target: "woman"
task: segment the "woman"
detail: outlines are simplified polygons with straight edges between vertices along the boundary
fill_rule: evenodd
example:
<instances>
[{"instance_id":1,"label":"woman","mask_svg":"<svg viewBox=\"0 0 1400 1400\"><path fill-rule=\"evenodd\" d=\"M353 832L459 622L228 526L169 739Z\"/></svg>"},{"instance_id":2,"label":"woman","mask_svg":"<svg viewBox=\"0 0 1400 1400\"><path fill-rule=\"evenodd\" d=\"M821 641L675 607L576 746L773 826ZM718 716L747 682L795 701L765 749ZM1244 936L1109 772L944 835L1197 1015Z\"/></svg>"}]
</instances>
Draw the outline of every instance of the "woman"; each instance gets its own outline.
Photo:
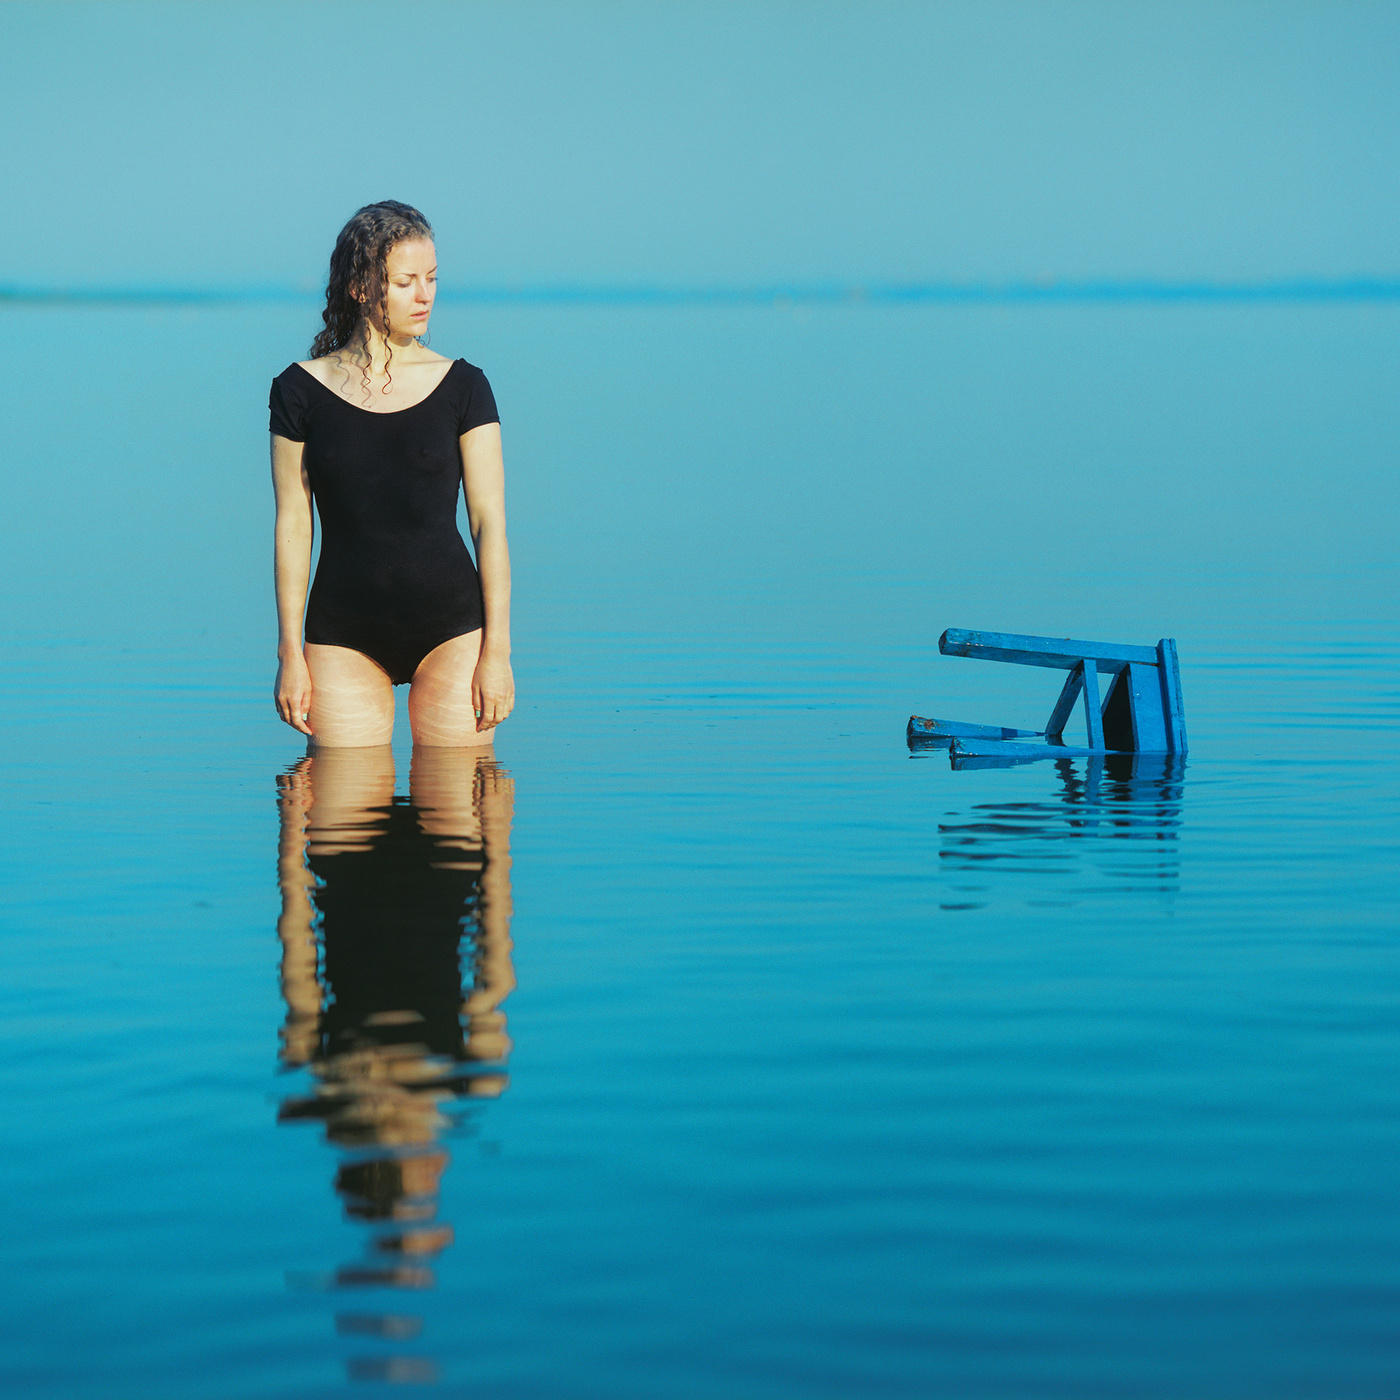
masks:
<instances>
[{"instance_id":1,"label":"woman","mask_svg":"<svg viewBox=\"0 0 1400 1400\"><path fill-rule=\"evenodd\" d=\"M510 578L499 422L487 377L473 365L436 354L422 345L437 288L432 229L419 211L393 200L363 207L342 229L332 255L323 323L308 361L294 364L274 380L270 399L272 468L276 498L275 569L280 644L275 700L280 718L322 747L388 744L394 719L393 685L410 682L409 715L416 745L487 745L515 703L509 637ZM459 482L464 486L476 566L455 524ZM308 601L314 502L322 522L323 548Z\"/></svg>"}]
</instances>

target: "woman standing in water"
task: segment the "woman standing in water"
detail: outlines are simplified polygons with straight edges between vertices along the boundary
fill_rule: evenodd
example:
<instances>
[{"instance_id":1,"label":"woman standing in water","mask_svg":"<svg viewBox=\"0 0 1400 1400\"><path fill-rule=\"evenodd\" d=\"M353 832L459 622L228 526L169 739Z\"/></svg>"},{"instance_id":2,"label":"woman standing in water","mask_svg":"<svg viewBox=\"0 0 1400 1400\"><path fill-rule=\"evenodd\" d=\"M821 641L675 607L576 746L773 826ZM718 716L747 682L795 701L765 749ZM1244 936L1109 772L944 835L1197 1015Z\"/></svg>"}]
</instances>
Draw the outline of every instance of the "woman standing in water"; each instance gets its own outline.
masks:
<instances>
[{"instance_id":1,"label":"woman standing in water","mask_svg":"<svg viewBox=\"0 0 1400 1400\"><path fill-rule=\"evenodd\" d=\"M281 719L322 746L386 745L392 736L395 685L410 682L409 715L416 745L486 745L515 703L509 631L510 577L499 422L489 382L477 366L440 355L422 345L436 292L437 266L431 227L419 211L393 200L361 208L341 231L331 258L323 329L312 344L310 360L291 365L273 381L270 402L272 470L276 497L275 570L280 641L275 701ZM307 598L315 500L324 536L314 584ZM476 565L455 523L459 482L464 488Z\"/></svg>"}]
</instances>

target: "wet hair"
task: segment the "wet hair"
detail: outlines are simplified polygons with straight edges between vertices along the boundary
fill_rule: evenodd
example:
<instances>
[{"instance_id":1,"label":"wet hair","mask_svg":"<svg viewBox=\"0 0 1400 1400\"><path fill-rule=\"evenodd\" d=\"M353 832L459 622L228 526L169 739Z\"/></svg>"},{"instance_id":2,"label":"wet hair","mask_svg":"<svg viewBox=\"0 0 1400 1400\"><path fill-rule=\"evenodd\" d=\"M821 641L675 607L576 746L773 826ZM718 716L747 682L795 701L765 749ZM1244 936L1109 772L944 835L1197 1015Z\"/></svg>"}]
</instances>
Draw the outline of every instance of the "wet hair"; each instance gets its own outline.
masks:
<instances>
[{"instance_id":1,"label":"wet hair","mask_svg":"<svg viewBox=\"0 0 1400 1400\"><path fill-rule=\"evenodd\" d=\"M393 247L408 240L433 238L433 229L420 211L402 202L387 200L365 206L356 212L341 230L331 256L322 328L311 345L310 358L319 358L349 346L357 337L365 357L361 387L369 394L370 339L366 308L377 303L381 322L388 332L386 260ZM388 360L392 358L392 347L386 344L386 383L382 392L389 393Z\"/></svg>"}]
</instances>

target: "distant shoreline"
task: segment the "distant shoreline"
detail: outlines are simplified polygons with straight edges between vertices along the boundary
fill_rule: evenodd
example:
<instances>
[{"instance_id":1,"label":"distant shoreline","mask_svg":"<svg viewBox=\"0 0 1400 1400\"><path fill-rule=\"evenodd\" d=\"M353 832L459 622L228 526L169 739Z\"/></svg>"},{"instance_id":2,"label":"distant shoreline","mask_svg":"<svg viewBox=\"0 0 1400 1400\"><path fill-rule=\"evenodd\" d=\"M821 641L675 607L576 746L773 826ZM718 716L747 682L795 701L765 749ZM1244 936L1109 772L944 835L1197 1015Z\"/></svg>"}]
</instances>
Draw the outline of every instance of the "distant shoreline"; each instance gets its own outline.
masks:
<instances>
[{"instance_id":1,"label":"distant shoreline","mask_svg":"<svg viewBox=\"0 0 1400 1400\"><path fill-rule=\"evenodd\" d=\"M1310 277L1225 281L1207 280L1029 278L1000 281L878 281L729 284L669 284L551 283L442 287L440 301L484 305L716 306L770 306L1018 304L1400 302L1400 276L1332 278ZM159 304L319 303L320 290L288 285L202 286L109 285L0 285L0 303Z\"/></svg>"}]
</instances>

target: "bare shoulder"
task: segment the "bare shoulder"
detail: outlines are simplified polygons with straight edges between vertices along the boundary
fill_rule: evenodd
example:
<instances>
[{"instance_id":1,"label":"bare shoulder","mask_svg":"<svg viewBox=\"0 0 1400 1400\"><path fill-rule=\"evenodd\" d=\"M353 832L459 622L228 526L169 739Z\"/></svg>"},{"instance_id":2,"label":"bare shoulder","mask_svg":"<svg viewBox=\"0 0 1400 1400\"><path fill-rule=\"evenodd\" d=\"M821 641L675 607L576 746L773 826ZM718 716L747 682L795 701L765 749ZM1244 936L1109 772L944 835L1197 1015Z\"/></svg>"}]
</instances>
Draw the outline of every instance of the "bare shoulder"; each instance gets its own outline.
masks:
<instances>
[{"instance_id":1,"label":"bare shoulder","mask_svg":"<svg viewBox=\"0 0 1400 1400\"><path fill-rule=\"evenodd\" d=\"M298 366L310 374L327 387L332 387L331 377L338 371L343 374L343 366L335 355L328 355L315 359L297 362Z\"/></svg>"}]
</instances>

